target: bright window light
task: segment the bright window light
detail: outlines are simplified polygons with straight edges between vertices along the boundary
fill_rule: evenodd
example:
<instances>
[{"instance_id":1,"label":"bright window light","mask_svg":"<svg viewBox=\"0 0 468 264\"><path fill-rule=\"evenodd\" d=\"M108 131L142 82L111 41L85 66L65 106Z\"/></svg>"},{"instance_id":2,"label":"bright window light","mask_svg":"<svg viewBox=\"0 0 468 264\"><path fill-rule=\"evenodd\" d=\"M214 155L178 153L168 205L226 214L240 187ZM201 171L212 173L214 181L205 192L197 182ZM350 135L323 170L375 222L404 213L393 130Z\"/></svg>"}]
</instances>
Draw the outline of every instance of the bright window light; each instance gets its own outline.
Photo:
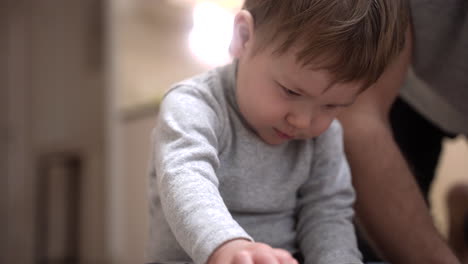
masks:
<instances>
[{"instance_id":1,"label":"bright window light","mask_svg":"<svg viewBox=\"0 0 468 264\"><path fill-rule=\"evenodd\" d=\"M225 8L213 2L202 2L195 5L193 13L193 27L189 37L189 46L194 55L204 64L208 66L216 66L224 64L230 61L229 47L232 35L234 16L233 11Z\"/></svg>"}]
</instances>

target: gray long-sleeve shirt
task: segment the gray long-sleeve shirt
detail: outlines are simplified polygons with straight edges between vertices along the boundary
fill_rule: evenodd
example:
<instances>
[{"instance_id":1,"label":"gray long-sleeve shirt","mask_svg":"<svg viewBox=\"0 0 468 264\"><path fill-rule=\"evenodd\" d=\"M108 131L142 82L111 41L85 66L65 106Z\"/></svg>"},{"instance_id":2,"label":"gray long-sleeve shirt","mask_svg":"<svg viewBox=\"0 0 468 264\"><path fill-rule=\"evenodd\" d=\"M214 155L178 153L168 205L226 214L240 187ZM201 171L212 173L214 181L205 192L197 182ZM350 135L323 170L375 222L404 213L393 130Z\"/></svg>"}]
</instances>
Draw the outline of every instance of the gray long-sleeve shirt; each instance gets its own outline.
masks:
<instances>
[{"instance_id":1,"label":"gray long-sleeve shirt","mask_svg":"<svg viewBox=\"0 0 468 264\"><path fill-rule=\"evenodd\" d=\"M293 253L300 251L304 256L306 264L323 263L343 264L360 263L360 254L357 249L352 221L353 213L354 191L351 184L349 168L343 152L341 125L335 120L328 130L318 138L309 140L295 140L277 146L269 145L260 140L248 126L238 110L235 94L235 81L236 63L227 66L218 68L175 85L165 97L162 103L153 135L153 157L151 161L149 185L150 213L150 231L147 252L148 261L193 261L200 264L205 263L212 252L223 243L234 238L245 238L287 250Z\"/></svg>"}]
</instances>

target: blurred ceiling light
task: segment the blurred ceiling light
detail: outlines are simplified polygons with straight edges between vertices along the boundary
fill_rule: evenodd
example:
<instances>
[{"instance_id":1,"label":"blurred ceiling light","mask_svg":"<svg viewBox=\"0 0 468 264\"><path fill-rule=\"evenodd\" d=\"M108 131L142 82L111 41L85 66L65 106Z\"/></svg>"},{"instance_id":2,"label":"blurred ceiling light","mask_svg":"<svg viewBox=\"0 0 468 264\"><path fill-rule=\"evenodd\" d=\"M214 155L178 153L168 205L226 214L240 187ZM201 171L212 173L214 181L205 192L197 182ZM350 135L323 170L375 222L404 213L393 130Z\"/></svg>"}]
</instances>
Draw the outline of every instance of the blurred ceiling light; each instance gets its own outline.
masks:
<instances>
[{"instance_id":1,"label":"blurred ceiling light","mask_svg":"<svg viewBox=\"0 0 468 264\"><path fill-rule=\"evenodd\" d=\"M206 1L194 1L195 3L193 13L193 27L189 37L189 46L194 55L204 64L211 66L216 66L224 64L230 61L229 48L232 35L233 23L236 9L240 7L242 0L229 0Z\"/></svg>"}]
</instances>

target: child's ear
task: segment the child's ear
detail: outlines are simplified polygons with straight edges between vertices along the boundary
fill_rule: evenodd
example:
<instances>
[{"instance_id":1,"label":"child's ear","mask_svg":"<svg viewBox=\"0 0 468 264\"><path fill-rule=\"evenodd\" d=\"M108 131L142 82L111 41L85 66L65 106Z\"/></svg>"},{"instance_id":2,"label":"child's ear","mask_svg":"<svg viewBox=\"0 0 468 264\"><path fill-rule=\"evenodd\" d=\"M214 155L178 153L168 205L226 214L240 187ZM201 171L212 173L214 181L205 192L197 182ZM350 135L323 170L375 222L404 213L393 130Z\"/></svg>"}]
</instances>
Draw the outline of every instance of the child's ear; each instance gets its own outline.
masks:
<instances>
[{"instance_id":1,"label":"child's ear","mask_svg":"<svg viewBox=\"0 0 468 264\"><path fill-rule=\"evenodd\" d=\"M253 42L254 26L254 21L251 13L245 10L241 10L235 17L234 24L233 34L229 50L231 55L235 58L239 59L245 51L247 46Z\"/></svg>"}]
</instances>

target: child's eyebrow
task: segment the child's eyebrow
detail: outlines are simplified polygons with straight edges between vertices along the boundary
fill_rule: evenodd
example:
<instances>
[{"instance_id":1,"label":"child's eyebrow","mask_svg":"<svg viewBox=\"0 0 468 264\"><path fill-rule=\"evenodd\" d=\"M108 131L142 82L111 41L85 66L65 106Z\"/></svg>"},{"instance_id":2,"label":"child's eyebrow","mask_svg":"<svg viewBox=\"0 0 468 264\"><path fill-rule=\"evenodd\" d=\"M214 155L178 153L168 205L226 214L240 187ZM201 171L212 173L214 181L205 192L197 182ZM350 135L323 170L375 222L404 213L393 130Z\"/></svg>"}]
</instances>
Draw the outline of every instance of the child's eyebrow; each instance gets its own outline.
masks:
<instances>
[{"instance_id":1,"label":"child's eyebrow","mask_svg":"<svg viewBox=\"0 0 468 264\"><path fill-rule=\"evenodd\" d=\"M355 100L353 100L353 101L345 103L340 103L335 105L342 107L348 107L352 105L353 103L354 105Z\"/></svg>"},{"instance_id":2,"label":"child's eyebrow","mask_svg":"<svg viewBox=\"0 0 468 264\"><path fill-rule=\"evenodd\" d=\"M332 82L330 82L321 93L321 95L322 95L332 88L334 85L334 83Z\"/></svg>"},{"instance_id":3,"label":"child's eyebrow","mask_svg":"<svg viewBox=\"0 0 468 264\"><path fill-rule=\"evenodd\" d=\"M350 106L355 103L356 99L357 101L358 96L354 96L351 100L351 101L343 103L341 103L335 104L342 107L346 107Z\"/></svg>"},{"instance_id":4,"label":"child's eyebrow","mask_svg":"<svg viewBox=\"0 0 468 264\"><path fill-rule=\"evenodd\" d=\"M301 94L304 95L311 97L317 97L313 95L311 95L304 89L303 89L296 85L287 78L282 78L282 80L280 83L282 86L286 88L291 90L296 91ZM321 95L327 91L332 85L331 83L329 86L328 84L324 90L320 92L320 96Z\"/></svg>"},{"instance_id":5,"label":"child's eyebrow","mask_svg":"<svg viewBox=\"0 0 468 264\"><path fill-rule=\"evenodd\" d=\"M314 98L318 96L316 95L312 95L307 92L305 91L307 90L302 89L298 86L292 85L293 86L285 85L290 88L292 89L290 90L296 91L301 94L306 96ZM319 95L323 95L330 87L331 86L327 86L323 91L321 91Z\"/></svg>"},{"instance_id":6,"label":"child's eyebrow","mask_svg":"<svg viewBox=\"0 0 468 264\"><path fill-rule=\"evenodd\" d=\"M337 82L328 82L324 85L321 84L324 82L321 82L319 79L317 83L315 86L319 86L321 87L318 87L322 89L322 86L324 86L323 89L319 94L320 95L322 95L332 88L336 83ZM292 87L304 94L309 96L312 97L317 97L312 95L311 95L306 92L306 89L303 89L298 86L294 85Z\"/></svg>"}]
</instances>

